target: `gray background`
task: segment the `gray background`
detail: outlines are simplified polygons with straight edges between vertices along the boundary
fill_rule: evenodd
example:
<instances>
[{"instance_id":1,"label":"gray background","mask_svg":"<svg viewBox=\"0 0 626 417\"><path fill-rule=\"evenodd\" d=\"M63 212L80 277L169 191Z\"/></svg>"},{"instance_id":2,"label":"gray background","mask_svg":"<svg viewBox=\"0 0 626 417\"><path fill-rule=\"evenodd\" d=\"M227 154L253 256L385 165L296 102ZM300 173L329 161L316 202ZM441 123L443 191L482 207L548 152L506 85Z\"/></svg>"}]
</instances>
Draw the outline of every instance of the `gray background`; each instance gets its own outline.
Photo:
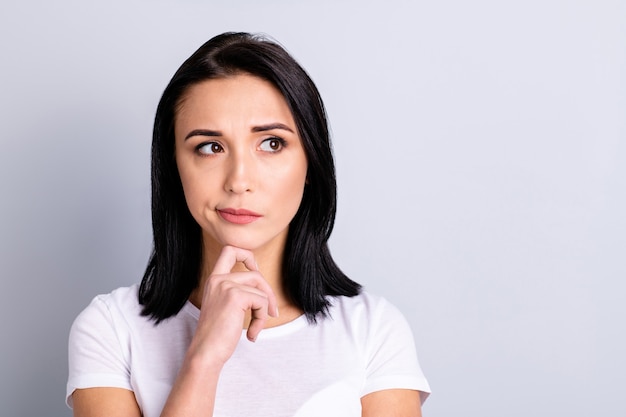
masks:
<instances>
[{"instance_id":1,"label":"gray background","mask_svg":"<svg viewBox=\"0 0 626 417\"><path fill-rule=\"evenodd\" d=\"M341 267L371 291L385 295L406 314L415 332L421 362L435 392L423 407L425 416L626 416L625 380L626 204L626 9L623 1L376 1L234 1L230 2L121 0L74 1L3 2L0 8L0 270L1 284L0 403L2 416L53 417L71 415L64 405L67 333L72 320L94 295L139 281L149 253L151 241L149 213L149 148L154 108L167 81L184 58L210 37L227 29L267 32L286 46L316 80L327 105L334 134L339 186L339 210L331 247Z\"/></svg>"}]
</instances>

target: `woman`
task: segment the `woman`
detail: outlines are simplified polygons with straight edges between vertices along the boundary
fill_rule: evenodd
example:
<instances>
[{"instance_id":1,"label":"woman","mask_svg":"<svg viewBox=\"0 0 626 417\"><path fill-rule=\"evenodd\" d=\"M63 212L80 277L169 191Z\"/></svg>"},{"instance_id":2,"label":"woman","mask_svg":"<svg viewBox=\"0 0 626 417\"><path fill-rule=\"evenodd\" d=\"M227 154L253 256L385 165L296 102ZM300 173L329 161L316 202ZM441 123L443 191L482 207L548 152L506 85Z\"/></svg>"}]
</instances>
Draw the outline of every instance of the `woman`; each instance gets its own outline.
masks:
<instances>
[{"instance_id":1,"label":"woman","mask_svg":"<svg viewBox=\"0 0 626 417\"><path fill-rule=\"evenodd\" d=\"M242 33L226 33L209 40L182 65L166 88L157 109L152 146L152 201L154 249L141 285L121 289L94 299L75 321L70 334L70 371L66 398L76 417L106 416L421 416L421 402L430 390L418 364L410 329L401 314L383 299L368 294L341 272L329 253L327 242L334 223L336 196L334 168L325 111L319 93L306 73L283 48L265 39Z\"/></svg>"}]
</instances>

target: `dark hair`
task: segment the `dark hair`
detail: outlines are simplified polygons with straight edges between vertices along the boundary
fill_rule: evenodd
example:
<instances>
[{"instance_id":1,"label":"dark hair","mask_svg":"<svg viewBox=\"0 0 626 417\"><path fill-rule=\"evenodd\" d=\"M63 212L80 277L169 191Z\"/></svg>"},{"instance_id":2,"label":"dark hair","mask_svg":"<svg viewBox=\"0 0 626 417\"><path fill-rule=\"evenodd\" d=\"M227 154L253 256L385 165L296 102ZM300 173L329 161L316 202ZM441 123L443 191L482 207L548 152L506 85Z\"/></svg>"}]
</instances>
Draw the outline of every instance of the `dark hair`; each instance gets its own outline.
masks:
<instances>
[{"instance_id":1,"label":"dark hair","mask_svg":"<svg viewBox=\"0 0 626 417\"><path fill-rule=\"evenodd\" d=\"M332 258L327 243L333 227L336 209L336 177L325 109L317 88L304 70L281 46L262 37L244 33L224 33L209 40L187 59L177 71L165 89L157 108L153 132L151 177L152 181L152 215L154 247L139 290L139 301L143 306L142 313L159 322L178 313L198 284L202 258L202 245L201 230L188 210L174 156L174 127L177 108L189 87L202 81L242 74L257 76L273 84L283 95L293 115L308 161L307 182L300 207L290 224L283 260L283 283L285 292L296 305L304 311L309 321L314 322L319 314L326 317L330 303L326 296L356 296L360 291L360 285L350 279L341 271Z\"/></svg>"}]
</instances>

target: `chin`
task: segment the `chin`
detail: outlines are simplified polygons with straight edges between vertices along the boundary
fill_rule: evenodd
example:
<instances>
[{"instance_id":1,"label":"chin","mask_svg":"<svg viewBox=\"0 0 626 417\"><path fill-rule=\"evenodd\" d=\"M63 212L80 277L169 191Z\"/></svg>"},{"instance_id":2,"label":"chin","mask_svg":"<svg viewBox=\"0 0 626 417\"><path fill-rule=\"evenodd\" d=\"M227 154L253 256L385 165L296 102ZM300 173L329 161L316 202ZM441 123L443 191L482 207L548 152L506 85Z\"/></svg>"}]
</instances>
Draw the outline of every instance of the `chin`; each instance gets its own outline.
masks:
<instances>
[{"instance_id":1,"label":"chin","mask_svg":"<svg viewBox=\"0 0 626 417\"><path fill-rule=\"evenodd\" d=\"M228 233L220 233L214 234L205 232L203 238L207 248L213 248L218 251L225 246L232 246L247 250L254 252L267 249L274 251L278 249L282 249L286 238L286 233L280 233L268 236L267 233L245 233L245 231L239 231L239 233L228 231Z\"/></svg>"},{"instance_id":2,"label":"chin","mask_svg":"<svg viewBox=\"0 0 626 417\"><path fill-rule=\"evenodd\" d=\"M255 251L261 248L267 244L267 242L260 242L254 239L248 238L236 237L231 239L224 239L220 240L220 246L232 246L251 251Z\"/></svg>"}]
</instances>

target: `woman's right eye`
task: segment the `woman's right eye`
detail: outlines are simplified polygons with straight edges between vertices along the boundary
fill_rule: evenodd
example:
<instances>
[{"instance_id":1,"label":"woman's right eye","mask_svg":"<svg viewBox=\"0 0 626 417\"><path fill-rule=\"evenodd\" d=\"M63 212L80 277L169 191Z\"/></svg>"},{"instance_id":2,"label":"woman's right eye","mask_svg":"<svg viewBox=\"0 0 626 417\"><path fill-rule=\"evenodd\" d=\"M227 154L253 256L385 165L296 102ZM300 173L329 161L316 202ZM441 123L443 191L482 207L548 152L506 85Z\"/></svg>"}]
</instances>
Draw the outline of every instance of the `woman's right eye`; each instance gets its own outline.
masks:
<instances>
[{"instance_id":1,"label":"woman's right eye","mask_svg":"<svg viewBox=\"0 0 626 417\"><path fill-rule=\"evenodd\" d=\"M224 150L220 144L216 142L210 142L206 143L203 143L197 146L195 151L202 155L211 155L223 152Z\"/></svg>"}]
</instances>

